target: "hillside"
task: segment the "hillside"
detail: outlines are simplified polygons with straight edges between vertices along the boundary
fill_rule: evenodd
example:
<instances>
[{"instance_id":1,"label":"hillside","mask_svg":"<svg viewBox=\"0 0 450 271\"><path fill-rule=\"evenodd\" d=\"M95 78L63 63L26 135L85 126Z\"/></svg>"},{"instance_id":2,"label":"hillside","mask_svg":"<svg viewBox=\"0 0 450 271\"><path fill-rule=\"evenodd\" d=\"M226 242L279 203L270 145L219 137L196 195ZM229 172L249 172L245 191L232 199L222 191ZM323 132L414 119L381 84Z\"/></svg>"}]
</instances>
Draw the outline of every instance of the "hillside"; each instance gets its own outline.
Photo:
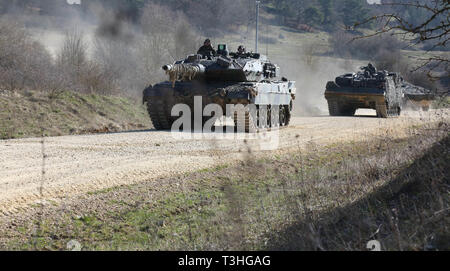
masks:
<instances>
[{"instance_id":1,"label":"hillside","mask_svg":"<svg viewBox=\"0 0 450 271\"><path fill-rule=\"evenodd\" d=\"M50 136L106 132L113 132L126 131L138 129L142 130L151 128L151 123L143 106L137 102L128 98L113 96L105 96L94 94L81 94L73 92L64 92L56 98L49 98L49 95L41 92L33 91L16 91L14 92L2 90L0 94L0 139L12 138L35 137L43 135Z\"/></svg>"}]
</instances>

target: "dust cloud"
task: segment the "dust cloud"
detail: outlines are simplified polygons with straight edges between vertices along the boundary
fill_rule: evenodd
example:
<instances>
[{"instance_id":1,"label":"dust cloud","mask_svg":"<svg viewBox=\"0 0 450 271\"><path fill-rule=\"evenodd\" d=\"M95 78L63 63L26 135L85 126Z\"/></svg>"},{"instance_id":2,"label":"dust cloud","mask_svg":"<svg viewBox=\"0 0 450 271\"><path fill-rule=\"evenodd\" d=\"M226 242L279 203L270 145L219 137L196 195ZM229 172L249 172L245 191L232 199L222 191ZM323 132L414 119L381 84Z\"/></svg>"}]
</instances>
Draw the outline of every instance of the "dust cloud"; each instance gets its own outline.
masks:
<instances>
[{"instance_id":1,"label":"dust cloud","mask_svg":"<svg viewBox=\"0 0 450 271\"><path fill-rule=\"evenodd\" d=\"M82 14L80 7L77 3L81 0L72 0L71 2L66 4L62 0L60 5L55 5L51 11L52 14L47 14L40 12L35 12L29 11L18 14L12 11L7 14L2 15L2 19L8 20L12 17L22 25L26 26L25 27L34 39L46 47L55 59L64 42L65 37L67 33L75 31L82 33L89 50L89 53L92 53L92 46L95 39L95 29L99 22L99 15L103 12L103 8L99 7L96 9L94 14L86 15Z\"/></svg>"},{"instance_id":2,"label":"dust cloud","mask_svg":"<svg viewBox=\"0 0 450 271\"><path fill-rule=\"evenodd\" d=\"M296 81L297 92L293 110L294 116L313 116L328 115L328 109L326 100L324 97L326 83L335 79L339 75L353 71L364 64L363 62L326 56L313 55L306 61L302 58L287 56L272 56L271 60L275 63L280 66L282 75L290 80Z\"/></svg>"}]
</instances>

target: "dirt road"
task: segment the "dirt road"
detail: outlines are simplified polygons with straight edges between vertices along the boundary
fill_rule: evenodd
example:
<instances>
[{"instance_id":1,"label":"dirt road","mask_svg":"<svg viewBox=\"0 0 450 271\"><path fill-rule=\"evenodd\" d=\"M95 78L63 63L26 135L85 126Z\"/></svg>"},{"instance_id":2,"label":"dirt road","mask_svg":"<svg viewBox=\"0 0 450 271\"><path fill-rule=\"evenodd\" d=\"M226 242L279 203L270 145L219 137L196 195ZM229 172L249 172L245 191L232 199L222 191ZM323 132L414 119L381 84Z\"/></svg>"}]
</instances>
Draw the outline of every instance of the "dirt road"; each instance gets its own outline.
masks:
<instances>
[{"instance_id":1,"label":"dirt road","mask_svg":"<svg viewBox=\"0 0 450 271\"><path fill-rule=\"evenodd\" d=\"M182 139L176 137L181 135L157 131L146 131L110 134L54 137L42 139L38 138L0 141L0 216L7 216L20 210L40 203L49 204L62 201L67 198L116 186L146 181L152 182L168 175L184 173L244 159L249 155L248 149L252 150L252 155L267 155L304 147L310 142L321 145L333 142L342 142L369 138L375 135L391 135L400 136L408 132L408 127L441 119L448 121L450 115L448 111L414 112L408 113L397 119L379 119L372 116L346 117L295 117L289 127L271 135L269 142L266 136L262 139L247 138L229 139L202 138L200 134L188 134L200 138ZM276 149L272 151L263 151L268 146Z\"/></svg>"}]
</instances>

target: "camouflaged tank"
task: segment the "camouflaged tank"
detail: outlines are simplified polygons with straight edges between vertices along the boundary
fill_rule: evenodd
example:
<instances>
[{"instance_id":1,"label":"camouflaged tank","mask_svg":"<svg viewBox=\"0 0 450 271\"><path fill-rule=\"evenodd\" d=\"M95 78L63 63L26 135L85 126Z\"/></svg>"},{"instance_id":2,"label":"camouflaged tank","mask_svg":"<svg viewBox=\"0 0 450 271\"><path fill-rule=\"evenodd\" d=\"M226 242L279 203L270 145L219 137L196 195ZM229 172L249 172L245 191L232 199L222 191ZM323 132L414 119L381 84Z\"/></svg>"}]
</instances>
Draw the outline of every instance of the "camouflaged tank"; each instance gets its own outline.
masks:
<instances>
[{"instance_id":1,"label":"camouflaged tank","mask_svg":"<svg viewBox=\"0 0 450 271\"><path fill-rule=\"evenodd\" d=\"M209 104L218 104L222 109L224 114L234 120L235 125L245 123L245 132L257 132L263 130L276 128L288 125L290 118L296 91L295 82L279 77L279 68L262 55L254 53L229 53L226 45L219 45L216 55L205 56L197 54L190 55L185 59L162 67L168 76L170 80L148 87L143 94L143 101L147 104L148 112L156 130L169 130L178 117L172 116L172 108L177 104L186 104L194 111L194 97L202 97L202 108ZM237 105L240 104L246 106L245 111L241 114L227 112L227 105ZM212 117L202 117L203 124ZM255 108L258 110L252 110L248 108ZM214 116L215 119L222 116Z\"/></svg>"},{"instance_id":2,"label":"camouflaged tank","mask_svg":"<svg viewBox=\"0 0 450 271\"><path fill-rule=\"evenodd\" d=\"M328 103L329 113L332 116L353 116L358 108L362 108L375 109L378 117L385 118L399 116L401 112L404 98L403 90L402 86L404 81L402 77L397 73L392 73L385 71L378 71L370 64L361 68L361 72L345 74L338 77L333 81L328 82L326 86L325 97Z\"/></svg>"}]
</instances>

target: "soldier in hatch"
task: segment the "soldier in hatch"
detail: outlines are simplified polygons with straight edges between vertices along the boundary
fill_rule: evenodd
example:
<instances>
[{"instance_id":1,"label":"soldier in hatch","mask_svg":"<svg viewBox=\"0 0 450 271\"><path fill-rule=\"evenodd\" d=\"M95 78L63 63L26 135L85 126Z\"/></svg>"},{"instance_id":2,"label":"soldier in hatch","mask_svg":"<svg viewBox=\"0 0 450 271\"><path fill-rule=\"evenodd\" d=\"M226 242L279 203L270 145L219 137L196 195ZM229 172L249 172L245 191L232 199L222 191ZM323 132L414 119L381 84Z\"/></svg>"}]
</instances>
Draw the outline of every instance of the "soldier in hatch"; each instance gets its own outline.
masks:
<instances>
[{"instance_id":1,"label":"soldier in hatch","mask_svg":"<svg viewBox=\"0 0 450 271\"><path fill-rule=\"evenodd\" d=\"M198 54L202 55L204 57L216 56L216 52L212 46L211 43L210 39L206 39L203 46L200 47L197 53Z\"/></svg>"},{"instance_id":2,"label":"soldier in hatch","mask_svg":"<svg viewBox=\"0 0 450 271\"><path fill-rule=\"evenodd\" d=\"M369 66L363 67L363 69L365 77L370 78L370 77L374 77L377 73L377 69L370 63L367 65Z\"/></svg>"},{"instance_id":3,"label":"soldier in hatch","mask_svg":"<svg viewBox=\"0 0 450 271\"><path fill-rule=\"evenodd\" d=\"M238 48L238 52L237 50L238 55L242 55L246 54L246 48L242 45L241 44Z\"/></svg>"}]
</instances>

